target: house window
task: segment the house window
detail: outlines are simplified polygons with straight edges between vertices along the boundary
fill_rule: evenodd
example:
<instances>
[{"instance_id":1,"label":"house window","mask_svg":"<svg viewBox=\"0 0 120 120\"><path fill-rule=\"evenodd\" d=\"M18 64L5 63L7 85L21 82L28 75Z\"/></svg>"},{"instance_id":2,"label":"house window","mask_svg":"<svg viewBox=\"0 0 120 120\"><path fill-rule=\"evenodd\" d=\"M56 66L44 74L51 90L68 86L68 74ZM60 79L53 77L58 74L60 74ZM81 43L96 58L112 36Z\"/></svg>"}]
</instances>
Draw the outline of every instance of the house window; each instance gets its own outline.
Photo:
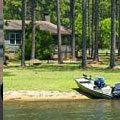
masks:
<instances>
[{"instance_id":1,"label":"house window","mask_svg":"<svg viewBox=\"0 0 120 120\"><path fill-rule=\"evenodd\" d=\"M20 45L21 43L21 34L19 33L11 33L9 34L10 40L10 44L16 45Z\"/></svg>"}]
</instances>

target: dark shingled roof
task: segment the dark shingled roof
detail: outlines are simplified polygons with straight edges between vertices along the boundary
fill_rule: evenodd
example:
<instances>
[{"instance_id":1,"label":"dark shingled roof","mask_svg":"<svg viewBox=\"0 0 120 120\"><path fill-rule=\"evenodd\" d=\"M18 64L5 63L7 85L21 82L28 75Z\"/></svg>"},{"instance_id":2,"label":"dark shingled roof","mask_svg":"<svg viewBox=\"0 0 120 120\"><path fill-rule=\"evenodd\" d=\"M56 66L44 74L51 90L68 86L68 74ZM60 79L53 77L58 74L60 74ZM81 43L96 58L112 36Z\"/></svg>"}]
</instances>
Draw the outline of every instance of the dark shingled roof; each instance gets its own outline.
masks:
<instances>
[{"instance_id":1,"label":"dark shingled roof","mask_svg":"<svg viewBox=\"0 0 120 120\"><path fill-rule=\"evenodd\" d=\"M52 34L57 34L57 25L54 24L48 21L36 21L36 26L40 27L40 30L47 31L51 33ZM5 20L4 23L5 21L4 30L22 30L22 21L20 20ZM63 35L67 35L71 34L71 30L69 29L64 28L66 27L61 26L61 32ZM26 24L29 24L30 22L31 21L26 21Z\"/></svg>"}]
</instances>

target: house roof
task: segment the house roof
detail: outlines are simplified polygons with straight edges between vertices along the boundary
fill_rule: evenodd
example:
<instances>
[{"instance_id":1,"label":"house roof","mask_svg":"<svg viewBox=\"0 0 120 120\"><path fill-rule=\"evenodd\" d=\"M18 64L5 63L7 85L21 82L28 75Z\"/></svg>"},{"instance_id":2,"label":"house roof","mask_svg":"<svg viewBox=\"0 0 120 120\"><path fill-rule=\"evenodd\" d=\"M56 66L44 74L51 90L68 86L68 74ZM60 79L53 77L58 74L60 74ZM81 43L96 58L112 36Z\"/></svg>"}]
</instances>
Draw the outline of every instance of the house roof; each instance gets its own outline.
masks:
<instances>
[{"instance_id":1,"label":"house roof","mask_svg":"<svg viewBox=\"0 0 120 120\"><path fill-rule=\"evenodd\" d=\"M40 29L41 30L50 32L52 34L57 34L57 25L54 24L48 21L36 21L36 27L37 25ZM4 30L22 30L22 21L20 20L5 20L4 23L5 21ZM66 35L67 35L71 34L71 30L69 29L64 28L66 27L61 26L61 34ZM27 24L29 24L31 22L27 20L26 23Z\"/></svg>"}]
</instances>

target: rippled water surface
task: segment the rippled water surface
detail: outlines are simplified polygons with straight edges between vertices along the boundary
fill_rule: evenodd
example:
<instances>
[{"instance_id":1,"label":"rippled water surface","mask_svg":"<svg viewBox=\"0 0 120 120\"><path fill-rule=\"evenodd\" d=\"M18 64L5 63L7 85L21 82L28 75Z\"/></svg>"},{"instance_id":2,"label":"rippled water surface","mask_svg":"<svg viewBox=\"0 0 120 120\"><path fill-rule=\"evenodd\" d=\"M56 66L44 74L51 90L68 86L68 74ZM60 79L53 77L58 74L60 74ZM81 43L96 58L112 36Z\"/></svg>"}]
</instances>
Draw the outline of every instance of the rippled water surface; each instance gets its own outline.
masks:
<instances>
[{"instance_id":1,"label":"rippled water surface","mask_svg":"<svg viewBox=\"0 0 120 120\"><path fill-rule=\"evenodd\" d=\"M14 102L16 101L10 102L5 102L4 105L4 116L3 114L4 120L120 120L120 101L114 101L96 100L82 100L80 101L75 101L57 102Z\"/></svg>"}]
</instances>

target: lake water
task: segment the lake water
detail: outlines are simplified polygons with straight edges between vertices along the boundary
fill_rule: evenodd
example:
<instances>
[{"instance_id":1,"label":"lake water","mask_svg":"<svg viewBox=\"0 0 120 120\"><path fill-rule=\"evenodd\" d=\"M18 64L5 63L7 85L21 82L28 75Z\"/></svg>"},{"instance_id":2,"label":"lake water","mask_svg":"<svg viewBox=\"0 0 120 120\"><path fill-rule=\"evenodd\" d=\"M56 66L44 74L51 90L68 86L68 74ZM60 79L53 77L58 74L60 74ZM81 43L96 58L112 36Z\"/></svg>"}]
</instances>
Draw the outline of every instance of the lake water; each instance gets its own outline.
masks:
<instances>
[{"instance_id":1,"label":"lake water","mask_svg":"<svg viewBox=\"0 0 120 120\"><path fill-rule=\"evenodd\" d=\"M4 120L120 120L120 101L114 101L96 100L81 100L79 101L75 101L57 102L14 102L16 101L10 102L5 102L4 105L4 116L3 114Z\"/></svg>"}]
</instances>

